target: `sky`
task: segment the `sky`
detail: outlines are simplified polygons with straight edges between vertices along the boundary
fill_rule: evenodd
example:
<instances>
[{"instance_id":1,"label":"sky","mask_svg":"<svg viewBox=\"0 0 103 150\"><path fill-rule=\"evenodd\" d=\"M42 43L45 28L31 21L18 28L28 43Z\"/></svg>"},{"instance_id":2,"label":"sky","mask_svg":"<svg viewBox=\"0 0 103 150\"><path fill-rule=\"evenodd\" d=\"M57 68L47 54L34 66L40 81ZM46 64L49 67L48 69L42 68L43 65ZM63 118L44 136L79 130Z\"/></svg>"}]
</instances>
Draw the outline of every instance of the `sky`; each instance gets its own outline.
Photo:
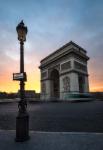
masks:
<instances>
[{"instance_id":1,"label":"sky","mask_svg":"<svg viewBox=\"0 0 103 150\"><path fill-rule=\"evenodd\" d=\"M25 43L25 71L27 72L27 76L26 89L29 90L35 90L36 92L40 92L40 69L39 71L40 60L42 59L63 45L72 40L73 41L82 47L87 50L87 54L90 58L88 65L89 79L90 91L103 91L103 1L101 0L0 0L0 91L13 92L17 92L19 88L19 82L13 80L12 74L19 72L19 62L20 58L19 42L17 39L16 27L23 18L25 24L28 28L27 39Z\"/></svg>"}]
</instances>

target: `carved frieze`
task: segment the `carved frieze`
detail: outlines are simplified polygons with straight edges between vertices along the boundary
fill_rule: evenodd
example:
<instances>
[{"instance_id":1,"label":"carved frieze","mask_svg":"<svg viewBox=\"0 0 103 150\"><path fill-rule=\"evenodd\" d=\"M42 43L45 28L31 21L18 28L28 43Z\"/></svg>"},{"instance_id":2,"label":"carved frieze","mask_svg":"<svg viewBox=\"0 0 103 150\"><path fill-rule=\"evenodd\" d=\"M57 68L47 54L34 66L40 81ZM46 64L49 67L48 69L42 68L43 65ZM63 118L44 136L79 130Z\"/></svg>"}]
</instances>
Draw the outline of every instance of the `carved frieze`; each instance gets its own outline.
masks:
<instances>
[{"instance_id":1,"label":"carved frieze","mask_svg":"<svg viewBox=\"0 0 103 150\"><path fill-rule=\"evenodd\" d=\"M87 66L84 65L76 61L74 61L74 68L80 70L87 72Z\"/></svg>"},{"instance_id":2,"label":"carved frieze","mask_svg":"<svg viewBox=\"0 0 103 150\"><path fill-rule=\"evenodd\" d=\"M66 62L62 64L61 65L61 71L63 71L67 70L71 68L71 61L67 61L69 62Z\"/></svg>"},{"instance_id":3,"label":"carved frieze","mask_svg":"<svg viewBox=\"0 0 103 150\"><path fill-rule=\"evenodd\" d=\"M67 76L66 75L63 79L63 88L65 92L69 92L70 90L70 78Z\"/></svg>"}]
</instances>

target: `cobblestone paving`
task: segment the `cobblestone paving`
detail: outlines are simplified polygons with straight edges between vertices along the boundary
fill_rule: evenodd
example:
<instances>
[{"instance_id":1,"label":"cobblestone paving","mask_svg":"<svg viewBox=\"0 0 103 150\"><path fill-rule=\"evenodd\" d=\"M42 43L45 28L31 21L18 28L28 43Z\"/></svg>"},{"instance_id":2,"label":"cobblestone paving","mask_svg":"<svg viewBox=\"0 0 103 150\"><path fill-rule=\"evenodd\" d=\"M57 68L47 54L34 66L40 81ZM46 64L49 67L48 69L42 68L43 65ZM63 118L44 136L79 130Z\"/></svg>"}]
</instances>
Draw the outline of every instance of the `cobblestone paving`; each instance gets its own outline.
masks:
<instances>
[{"instance_id":1,"label":"cobblestone paving","mask_svg":"<svg viewBox=\"0 0 103 150\"><path fill-rule=\"evenodd\" d=\"M29 103L28 106L28 110L30 117L30 128L31 130L40 131L64 131L91 132L103 132L103 101L90 101L92 102L88 102L68 103L55 103L57 102L51 103ZM10 130L14 130L15 128L15 122L17 114L18 109L17 108L17 103L11 103L3 104L5 103L1 104L0 105L0 129Z\"/></svg>"}]
</instances>

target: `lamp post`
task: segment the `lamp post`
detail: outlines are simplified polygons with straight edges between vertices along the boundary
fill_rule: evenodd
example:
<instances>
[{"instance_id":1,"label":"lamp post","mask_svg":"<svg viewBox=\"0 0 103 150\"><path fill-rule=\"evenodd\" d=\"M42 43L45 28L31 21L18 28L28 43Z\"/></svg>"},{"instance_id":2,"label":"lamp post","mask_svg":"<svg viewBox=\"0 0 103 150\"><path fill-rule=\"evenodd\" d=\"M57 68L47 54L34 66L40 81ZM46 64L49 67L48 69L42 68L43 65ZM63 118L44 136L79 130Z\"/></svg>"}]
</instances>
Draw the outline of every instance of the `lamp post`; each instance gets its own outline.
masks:
<instances>
[{"instance_id":1,"label":"lamp post","mask_svg":"<svg viewBox=\"0 0 103 150\"><path fill-rule=\"evenodd\" d=\"M27 31L28 31L26 26L24 24L22 20L17 26L16 29L18 35L18 39L20 42L20 73L18 73L20 78L18 79L20 82L20 100L18 106L18 110L19 108L18 114L16 118L16 140L17 142L21 142L25 141L29 139L29 116L26 109L27 107L27 102L25 98L25 83L24 83L26 80L26 73L24 71L24 42L26 41L26 37Z\"/></svg>"}]
</instances>

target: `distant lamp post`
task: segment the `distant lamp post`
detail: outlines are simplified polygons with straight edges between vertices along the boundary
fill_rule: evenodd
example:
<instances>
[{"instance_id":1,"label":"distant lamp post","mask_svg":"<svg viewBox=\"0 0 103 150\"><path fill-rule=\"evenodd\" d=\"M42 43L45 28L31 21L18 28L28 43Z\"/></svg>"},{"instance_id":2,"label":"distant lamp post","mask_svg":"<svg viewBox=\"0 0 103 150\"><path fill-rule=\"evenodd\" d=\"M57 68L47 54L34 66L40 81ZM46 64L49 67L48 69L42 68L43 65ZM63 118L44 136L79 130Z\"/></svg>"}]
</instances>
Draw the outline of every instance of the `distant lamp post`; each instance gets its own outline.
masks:
<instances>
[{"instance_id":1,"label":"distant lamp post","mask_svg":"<svg viewBox=\"0 0 103 150\"><path fill-rule=\"evenodd\" d=\"M23 21L21 21L16 28L16 30L18 35L18 39L20 42L20 73L14 73L13 76L14 80L19 80L20 82L20 100L18 106L19 110L18 115L16 118L16 140L17 142L21 142L25 141L29 139L29 116L26 109L27 107L27 102L25 98L25 83L24 83L26 80L26 73L24 71L24 43L26 40L26 35L28 31L26 26L25 26Z\"/></svg>"}]
</instances>

